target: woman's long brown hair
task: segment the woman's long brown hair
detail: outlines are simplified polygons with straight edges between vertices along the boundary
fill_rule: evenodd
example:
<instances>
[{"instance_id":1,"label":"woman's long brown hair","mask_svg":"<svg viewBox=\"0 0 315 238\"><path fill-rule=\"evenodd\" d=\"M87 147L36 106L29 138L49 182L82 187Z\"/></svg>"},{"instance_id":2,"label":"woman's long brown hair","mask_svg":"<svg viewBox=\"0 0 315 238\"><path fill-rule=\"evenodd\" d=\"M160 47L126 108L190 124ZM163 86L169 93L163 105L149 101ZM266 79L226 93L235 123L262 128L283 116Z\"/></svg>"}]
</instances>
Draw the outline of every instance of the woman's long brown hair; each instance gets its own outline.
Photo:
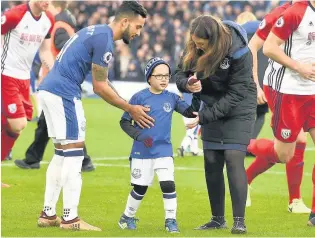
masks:
<instances>
[{"instance_id":1,"label":"woman's long brown hair","mask_svg":"<svg viewBox=\"0 0 315 238\"><path fill-rule=\"evenodd\" d=\"M190 33L188 39L186 43L186 47L185 54L183 60L183 70L190 70L203 73L203 78L206 78L214 74L222 60L223 60L228 53L232 40L231 34L228 28L223 24L221 20L210 15L201 15L193 20L190 26ZM200 55L192 38L192 34L196 37L209 40L208 48L200 57Z\"/></svg>"}]
</instances>

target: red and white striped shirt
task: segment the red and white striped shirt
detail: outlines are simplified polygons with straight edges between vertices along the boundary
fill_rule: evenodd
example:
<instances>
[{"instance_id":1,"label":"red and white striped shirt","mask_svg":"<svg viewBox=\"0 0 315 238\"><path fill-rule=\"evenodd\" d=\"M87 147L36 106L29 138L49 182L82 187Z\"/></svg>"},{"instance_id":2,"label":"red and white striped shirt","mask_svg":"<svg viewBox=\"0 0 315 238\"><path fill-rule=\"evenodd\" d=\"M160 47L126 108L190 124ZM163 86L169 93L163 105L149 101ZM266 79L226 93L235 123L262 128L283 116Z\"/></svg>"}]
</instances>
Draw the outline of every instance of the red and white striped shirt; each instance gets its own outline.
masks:
<instances>
[{"instance_id":1,"label":"red and white striped shirt","mask_svg":"<svg viewBox=\"0 0 315 238\"><path fill-rule=\"evenodd\" d=\"M292 6L293 5L289 2L283 5L278 7L274 9L268 14L265 17L261 22L256 32L256 35L260 38L265 41L267 38L272 28L278 19L285 10ZM264 77L263 84L265 85L272 86L272 78L268 77ZM269 64L273 61L269 60Z\"/></svg>"},{"instance_id":2,"label":"red and white striped shirt","mask_svg":"<svg viewBox=\"0 0 315 238\"><path fill-rule=\"evenodd\" d=\"M285 41L285 44L281 45L281 47L288 56L297 61L303 63L315 63L315 9L308 0L302 2L298 2L294 4L284 12L277 21L272 29L272 31L276 36ZM282 93L298 95L315 95L315 82L306 79L300 76L297 72L285 67L274 61L271 60L265 74L265 80L271 80L273 89Z\"/></svg>"},{"instance_id":3,"label":"red and white striped shirt","mask_svg":"<svg viewBox=\"0 0 315 238\"><path fill-rule=\"evenodd\" d=\"M26 80L30 78L30 71L35 55L45 38L50 38L50 33L53 27L54 22L54 18L50 12L42 12L41 16L37 17L34 16L31 11L28 4L21 4L5 12L1 18L1 33L4 37L1 61L1 73L8 76L23 80Z\"/></svg>"}]
</instances>

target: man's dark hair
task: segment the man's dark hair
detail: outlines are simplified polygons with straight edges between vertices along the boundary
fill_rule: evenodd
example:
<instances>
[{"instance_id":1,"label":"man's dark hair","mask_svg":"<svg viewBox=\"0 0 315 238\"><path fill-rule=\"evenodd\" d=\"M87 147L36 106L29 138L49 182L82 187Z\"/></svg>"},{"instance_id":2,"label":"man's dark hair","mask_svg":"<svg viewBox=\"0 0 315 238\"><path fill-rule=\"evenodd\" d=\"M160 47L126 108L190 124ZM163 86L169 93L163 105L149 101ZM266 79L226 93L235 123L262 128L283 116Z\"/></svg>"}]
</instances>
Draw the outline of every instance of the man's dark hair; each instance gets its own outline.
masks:
<instances>
[{"instance_id":1,"label":"man's dark hair","mask_svg":"<svg viewBox=\"0 0 315 238\"><path fill-rule=\"evenodd\" d=\"M127 16L136 17L134 16L139 15L146 19L147 15L147 11L141 4L136 1L124 1L118 8L115 14L115 18L119 20L120 19Z\"/></svg>"}]
</instances>

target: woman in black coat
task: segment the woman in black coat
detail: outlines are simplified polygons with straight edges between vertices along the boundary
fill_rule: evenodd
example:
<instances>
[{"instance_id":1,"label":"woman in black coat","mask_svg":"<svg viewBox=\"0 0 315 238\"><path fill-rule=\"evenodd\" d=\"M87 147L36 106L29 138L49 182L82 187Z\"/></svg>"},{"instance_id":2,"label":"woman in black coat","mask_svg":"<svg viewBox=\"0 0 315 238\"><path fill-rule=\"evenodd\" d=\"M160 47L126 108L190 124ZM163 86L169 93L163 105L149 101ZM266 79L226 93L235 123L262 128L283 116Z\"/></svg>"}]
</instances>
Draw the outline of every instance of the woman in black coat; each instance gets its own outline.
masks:
<instances>
[{"instance_id":1,"label":"woman in black coat","mask_svg":"<svg viewBox=\"0 0 315 238\"><path fill-rule=\"evenodd\" d=\"M229 21L223 22L216 18L209 15L202 15L193 20L190 27L190 33L183 56L174 75L178 88L181 92L194 93L194 98L199 97L203 103L203 107L199 112L197 118L189 125L194 128L199 122L201 126L204 154L205 175L212 214L211 221L203 225L197 229L215 229L226 228L224 213L225 207L225 188L223 172L224 163L226 166L232 202L234 222L231 233L246 233L245 218L245 207L247 192L247 180L244 163L247 146L251 138L253 126L255 121L257 92L252 76L252 56L247 46L247 39L245 30L235 23Z\"/></svg>"}]
</instances>

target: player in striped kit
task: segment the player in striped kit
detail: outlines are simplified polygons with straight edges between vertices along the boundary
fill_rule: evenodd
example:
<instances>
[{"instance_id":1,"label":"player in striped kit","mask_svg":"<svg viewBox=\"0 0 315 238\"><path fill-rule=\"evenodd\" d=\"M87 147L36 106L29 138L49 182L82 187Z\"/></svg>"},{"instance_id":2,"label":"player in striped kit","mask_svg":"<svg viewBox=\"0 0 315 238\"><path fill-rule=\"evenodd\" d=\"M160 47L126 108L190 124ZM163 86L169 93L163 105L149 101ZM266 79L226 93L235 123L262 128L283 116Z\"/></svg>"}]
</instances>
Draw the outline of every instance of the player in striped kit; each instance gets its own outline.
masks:
<instances>
[{"instance_id":1,"label":"player in striped kit","mask_svg":"<svg viewBox=\"0 0 315 238\"><path fill-rule=\"evenodd\" d=\"M266 73L265 77L272 77L275 79L272 86L274 90L273 100L274 106L274 113L272 117L272 127L275 138L274 144L257 145L251 149L258 151L258 156L262 156L266 159L272 162L276 162L287 163L292 159L296 146L297 137L302 128L311 135L315 144L315 1L304 1L297 2L290 8L285 11L278 19L267 39L262 52L272 60L269 69L270 74ZM315 226L315 167L314 165L312 178L313 180L313 199L312 210L310 214L308 225Z\"/></svg>"},{"instance_id":2,"label":"player in striped kit","mask_svg":"<svg viewBox=\"0 0 315 238\"><path fill-rule=\"evenodd\" d=\"M33 1L19 5L5 12L1 18L1 29L3 48L1 60L1 98L2 102L1 123L1 162L5 159L21 132L27 126L27 121L32 119L32 114L33 108L30 99L30 71L34 57L38 49L42 61L50 70L54 62L53 57L50 51L50 33L54 24L53 16L47 10L50 1Z\"/></svg>"},{"instance_id":3,"label":"player in striped kit","mask_svg":"<svg viewBox=\"0 0 315 238\"><path fill-rule=\"evenodd\" d=\"M249 46L253 54L253 74L257 87L258 96L257 101L260 105L267 101L269 107L272 113L274 113L273 100L272 96L273 92L272 84L273 78L268 76L263 78L263 91L259 85L257 69L258 64L257 59L257 52L261 49L273 26L282 13L290 7L292 6L292 2L288 2L283 5L276 8L268 14L265 17L261 22L255 34L249 42ZM288 211L292 213L309 213L310 209L303 202L301 194L301 184L303 176L304 160L304 155L306 144L306 135L302 129L297 138L297 145L292 160L286 164L287 184L288 182L289 200ZM248 184L250 185L259 174L263 173L275 165L276 163L271 162L255 154L256 158L247 169ZM250 148L258 144L266 144L273 143L273 141L262 138L263 139L251 140ZM250 191L248 194L246 205L251 207L251 202ZM268 74L269 70L265 73ZM270 65L272 62L270 59Z\"/></svg>"}]
</instances>

